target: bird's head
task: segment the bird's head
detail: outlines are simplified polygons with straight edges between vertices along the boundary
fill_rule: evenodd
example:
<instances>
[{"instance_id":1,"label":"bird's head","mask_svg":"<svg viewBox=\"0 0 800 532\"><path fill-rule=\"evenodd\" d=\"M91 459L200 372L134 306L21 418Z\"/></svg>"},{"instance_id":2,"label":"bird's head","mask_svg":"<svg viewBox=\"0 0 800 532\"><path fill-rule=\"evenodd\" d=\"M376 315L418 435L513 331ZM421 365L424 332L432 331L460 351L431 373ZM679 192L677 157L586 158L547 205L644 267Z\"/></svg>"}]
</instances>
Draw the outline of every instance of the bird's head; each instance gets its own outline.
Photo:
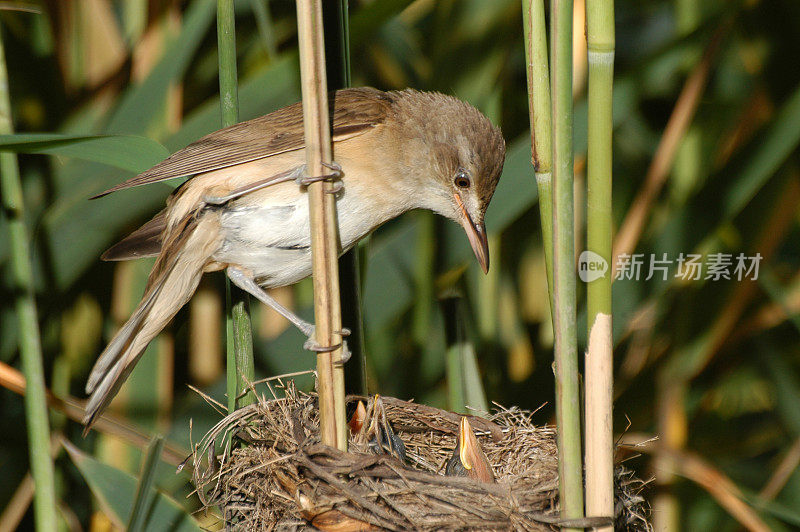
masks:
<instances>
[{"instance_id":1,"label":"bird's head","mask_svg":"<svg viewBox=\"0 0 800 532\"><path fill-rule=\"evenodd\" d=\"M455 98L441 94L407 90L399 93L395 102L396 118L401 124L401 130L409 137L404 141L406 165L417 181L416 187L419 193L417 201L420 207L426 208L455 221L463 227L474 252L484 272L489 272L489 255L487 237L484 220L485 214L500 177L505 157L505 143L501 132L479 111L470 105Z\"/></svg>"}]
</instances>

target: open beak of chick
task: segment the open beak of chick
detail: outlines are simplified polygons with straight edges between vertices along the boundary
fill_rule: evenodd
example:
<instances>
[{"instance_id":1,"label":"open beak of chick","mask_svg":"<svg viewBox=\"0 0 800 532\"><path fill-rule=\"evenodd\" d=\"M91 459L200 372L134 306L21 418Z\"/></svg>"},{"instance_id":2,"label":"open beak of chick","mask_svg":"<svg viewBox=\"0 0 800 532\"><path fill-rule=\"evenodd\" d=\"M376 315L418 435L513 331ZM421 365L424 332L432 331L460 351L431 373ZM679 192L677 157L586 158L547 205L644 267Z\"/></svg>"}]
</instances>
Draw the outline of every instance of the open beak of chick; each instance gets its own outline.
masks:
<instances>
[{"instance_id":1,"label":"open beak of chick","mask_svg":"<svg viewBox=\"0 0 800 532\"><path fill-rule=\"evenodd\" d=\"M495 482L492 468L477 439L466 417L462 417L459 426L459 433L453 455L447 464L445 474L451 476L465 476L481 482Z\"/></svg>"}]
</instances>

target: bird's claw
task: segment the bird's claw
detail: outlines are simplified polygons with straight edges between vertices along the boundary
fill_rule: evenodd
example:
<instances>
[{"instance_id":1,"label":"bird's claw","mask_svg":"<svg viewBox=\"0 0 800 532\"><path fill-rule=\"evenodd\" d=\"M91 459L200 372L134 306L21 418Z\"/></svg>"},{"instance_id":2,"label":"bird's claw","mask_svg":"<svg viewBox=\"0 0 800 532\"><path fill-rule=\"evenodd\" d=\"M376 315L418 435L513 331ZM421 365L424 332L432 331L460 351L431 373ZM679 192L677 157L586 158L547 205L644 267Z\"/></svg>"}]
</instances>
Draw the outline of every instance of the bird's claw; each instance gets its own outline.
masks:
<instances>
[{"instance_id":1,"label":"bird's claw","mask_svg":"<svg viewBox=\"0 0 800 532\"><path fill-rule=\"evenodd\" d=\"M341 165L333 161L329 163L323 161L321 164L332 171L332 175L334 179L341 179L344 174Z\"/></svg>"},{"instance_id":2,"label":"bird's claw","mask_svg":"<svg viewBox=\"0 0 800 532\"><path fill-rule=\"evenodd\" d=\"M344 364L351 358L351 354L346 341L339 342L331 346L321 346L313 337L309 337L303 345L304 349L318 353L327 353L335 351L341 348L341 357L338 363Z\"/></svg>"},{"instance_id":3,"label":"bird's claw","mask_svg":"<svg viewBox=\"0 0 800 532\"><path fill-rule=\"evenodd\" d=\"M324 181L332 182L332 187L325 192L335 194L339 192L343 189L343 184L341 180L344 174L340 165L335 162L328 163L322 162L322 166L330 169L331 173L313 177L307 176L299 177L297 180L298 184L302 186L307 186L315 182Z\"/></svg>"}]
</instances>

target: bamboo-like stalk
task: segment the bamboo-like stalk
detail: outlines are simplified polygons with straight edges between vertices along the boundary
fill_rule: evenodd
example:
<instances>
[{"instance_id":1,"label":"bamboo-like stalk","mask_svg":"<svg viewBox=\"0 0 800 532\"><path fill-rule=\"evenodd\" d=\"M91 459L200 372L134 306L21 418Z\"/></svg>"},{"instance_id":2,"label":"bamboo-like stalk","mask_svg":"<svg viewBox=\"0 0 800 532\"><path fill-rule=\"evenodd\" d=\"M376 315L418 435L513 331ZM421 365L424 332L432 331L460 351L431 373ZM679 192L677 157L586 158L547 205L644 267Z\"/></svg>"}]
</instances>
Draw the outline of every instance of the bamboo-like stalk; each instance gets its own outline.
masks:
<instances>
[{"instance_id":1,"label":"bamboo-like stalk","mask_svg":"<svg viewBox=\"0 0 800 532\"><path fill-rule=\"evenodd\" d=\"M321 2L317 0L297 0L298 27L306 154L306 170L311 177L331 172L321 163L333 161L330 133ZM341 344L341 310L339 296L337 215L331 182L317 181L308 186L310 216L316 334L316 342L324 348ZM320 352L317 357L317 370L321 441L326 444L346 451L347 437L345 419L344 384L341 347L330 352Z\"/></svg>"},{"instance_id":2,"label":"bamboo-like stalk","mask_svg":"<svg viewBox=\"0 0 800 532\"><path fill-rule=\"evenodd\" d=\"M579 389L576 328L576 289L574 247L573 136L572 69L572 40L573 0L554 0L551 4L551 63L553 70L551 81L553 129L553 236L554 337L556 386L556 411L558 430L560 499L562 517L569 519L583 517L583 495Z\"/></svg>"},{"instance_id":3,"label":"bamboo-like stalk","mask_svg":"<svg viewBox=\"0 0 800 532\"><path fill-rule=\"evenodd\" d=\"M586 9L588 61L588 144L587 169L587 249L602 258L607 266L605 275L588 283L587 291L588 347L585 357L585 426L586 494L586 514L593 516L614 516L613 489L613 429L612 412L613 390L612 303L612 279L610 266L612 259L612 102L615 44L613 0L587 0ZM613 530L609 526L601 530Z\"/></svg>"},{"instance_id":4,"label":"bamboo-like stalk","mask_svg":"<svg viewBox=\"0 0 800 532\"><path fill-rule=\"evenodd\" d=\"M254 393L247 391L250 382L254 381L254 367L251 319L249 309L249 296L237 288L230 285L230 281L226 279L226 300L228 310L226 324L227 340L227 390L229 411L255 402ZM227 127L238 122L238 93L235 36L235 21L233 0L217 0L217 27L220 97L220 101L223 126Z\"/></svg>"},{"instance_id":5,"label":"bamboo-like stalk","mask_svg":"<svg viewBox=\"0 0 800 532\"><path fill-rule=\"evenodd\" d=\"M550 82L547 48L547 38L545 24L545 12L543 0L522 0L525 50L527 69L528 97L531 132L531 153L538 189L540 217L548 287L550 297L551 315L553 315L553 270L552 266L553 244L552 229L553 225L552 204L553 199L552 184L552 132Z\"/></svg>"},{"instance_id":6,"label":"bamboo-like stalk","mask_svg":"<svg viewBox=\"0 0 800 532\"><path fill-rule=\"evenodd\" d=\"M54 481L54 470L50 450L50 432L47 407L41 345L34 289L33 268L30 258L30 242L24 216L25 208L16 155L9 152L0 153L0 195L9 230L9 249L17 318L17 331L22 365L27 384L27 392L24 399L31 471L35 486L34 501L34 516L37 530L46 531L56 530L58 525ZM13 134L13 128L8 79L2 35L0 35L0 134Z\"/></svg>"}]
</instances>

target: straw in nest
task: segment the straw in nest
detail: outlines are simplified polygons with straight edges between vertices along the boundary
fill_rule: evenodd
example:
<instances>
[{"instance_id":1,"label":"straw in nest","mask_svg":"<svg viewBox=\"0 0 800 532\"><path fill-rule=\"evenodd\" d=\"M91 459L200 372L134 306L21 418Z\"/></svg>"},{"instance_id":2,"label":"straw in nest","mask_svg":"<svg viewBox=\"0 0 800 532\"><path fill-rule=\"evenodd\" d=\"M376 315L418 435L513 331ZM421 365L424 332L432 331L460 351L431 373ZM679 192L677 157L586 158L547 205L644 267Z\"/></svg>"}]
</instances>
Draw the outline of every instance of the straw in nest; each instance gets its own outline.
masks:
<instances>
[{"instance_id":1,"label":"straw in nest","mask_svg":"<svg viewBox=\"0 0 800 532\"><path fill-rule=\"evenodd\" d=\"M461 415L422 405L383 396L388 421L406 446L407 463L387 454L374 454L369 445L352 438L348 453L319 444L316 395L299 392L289 382L281 399L261 400L224 418L194 447L194 481L205 508L220 507L226 527L241 530L298 530L315 528L323 530L555 530L563 526L587 527L610 523L606 517L567 521L559 519L556 439L554 428L533 426L531 411L499 408L489 419L467 416L494 471L497 483L483 483L464 477L444 476L445 463L452 456ZM639 493L644 483L618 467L615 522L617 530L650 530L647 505ZM226 446L219 459L216 450L220 442L230 442L233 435L245 445ZM350 397L349 401L361 400L366 403L374 399Z\"/></svg>"}]
</instances>

